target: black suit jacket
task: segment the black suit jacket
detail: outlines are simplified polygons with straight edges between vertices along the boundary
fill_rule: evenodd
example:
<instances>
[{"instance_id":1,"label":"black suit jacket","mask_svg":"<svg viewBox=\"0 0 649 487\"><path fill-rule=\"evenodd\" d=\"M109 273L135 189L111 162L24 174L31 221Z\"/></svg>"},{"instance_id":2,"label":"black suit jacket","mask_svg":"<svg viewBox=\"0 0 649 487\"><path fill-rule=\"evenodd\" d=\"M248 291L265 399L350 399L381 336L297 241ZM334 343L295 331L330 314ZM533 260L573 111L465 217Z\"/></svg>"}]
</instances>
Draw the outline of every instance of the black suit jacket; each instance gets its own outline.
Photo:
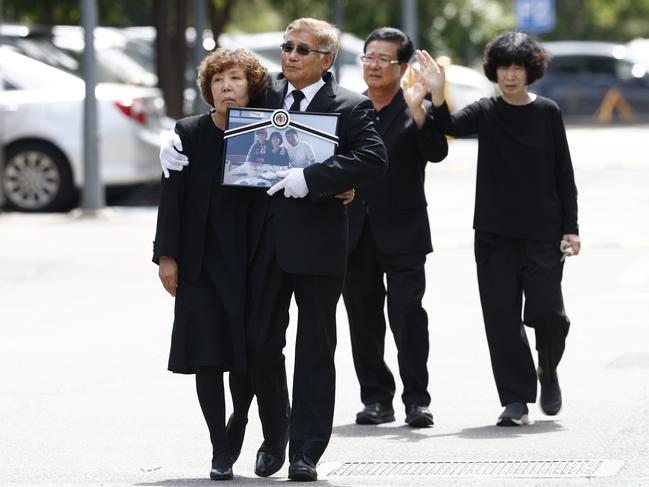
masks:
<instances>
[{"instance_id":1,"label":"black suit jacket","mask_svg":"<svg viewBox=\"0 0 649 487\"><path fill-rule=\"evenodd\" d=\"M325 84L317 93L307 108L307 112L340 113L338 129L339 144L335 156L321 163L311 165L303 171L310 192L304 199L286 198L282 191L269 198L265 193L257 193L255 201L256 208L252 217L252 235L259 235L268 211L273 219L276 251L279 266L286 272L300 274L343 276L345 272L347 251L347 216L345 208L335 195L358 186L363 182L379 177L384 173L387 165L387 157L384 145L374 126L371 116L373 105L365 96L337 86L331 73L324 73ZM287 81L282 74L270 76L263 107L280 108L287 89Z\"/></svg>"},{"instance_id":2,"label":"black suit jacket","mask_svg":"<svg viewBox=\"0 0 649 487\"><path fill-rule=\"evenodd\" d=\"M387 149L389 166L385 175L377 180L358 186L354 201L348 206L350 231L350 252L356 246L364 226L369 224L376 244L381 251L389 254L428 253L432 251L432 247L424 186L425 168L428 161L438 162L446 157L448 151L447 138L436 128L428 109L425 122L421 129L416 126L402 93L400 89L389 105L380 111L378 129Z\"/></svg>"}]
</instances>

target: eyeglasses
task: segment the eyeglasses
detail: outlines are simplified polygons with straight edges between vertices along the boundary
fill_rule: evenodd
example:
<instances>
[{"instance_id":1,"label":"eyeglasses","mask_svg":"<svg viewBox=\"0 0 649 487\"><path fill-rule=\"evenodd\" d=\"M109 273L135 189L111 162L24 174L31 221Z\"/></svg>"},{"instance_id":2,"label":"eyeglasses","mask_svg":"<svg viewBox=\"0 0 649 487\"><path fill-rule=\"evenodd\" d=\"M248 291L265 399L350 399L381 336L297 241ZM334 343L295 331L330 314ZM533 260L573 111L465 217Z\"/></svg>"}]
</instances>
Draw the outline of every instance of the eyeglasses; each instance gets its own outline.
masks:
<instances>
[{"instance_id":1,"label":"eyeglasses","mask_svg":"<svg viewBox=\"0 0 649 487\"><path fill-rule=\"evenodd\" d=\"M390 59L382 57L376 58L372 56L367 56L363 54L360 58L363 64L376 64L381 67L385 67L391 65L400 64L399 60Z\"/></svg>"},{"instance_id":2,"label":"eyeglasses","mask_svg":"<svg viewBox=\"0 0 649 487\"><path fill-rule=\"evenodd\" d=\"M280 44L281 51L285 53L290 53L294 50L301 56L305 56L309 55L313 51L322 54L329 54L329 52L310 48L307 44L302 44L296 45L290 42Z\"/></svg>"}]
</instances>

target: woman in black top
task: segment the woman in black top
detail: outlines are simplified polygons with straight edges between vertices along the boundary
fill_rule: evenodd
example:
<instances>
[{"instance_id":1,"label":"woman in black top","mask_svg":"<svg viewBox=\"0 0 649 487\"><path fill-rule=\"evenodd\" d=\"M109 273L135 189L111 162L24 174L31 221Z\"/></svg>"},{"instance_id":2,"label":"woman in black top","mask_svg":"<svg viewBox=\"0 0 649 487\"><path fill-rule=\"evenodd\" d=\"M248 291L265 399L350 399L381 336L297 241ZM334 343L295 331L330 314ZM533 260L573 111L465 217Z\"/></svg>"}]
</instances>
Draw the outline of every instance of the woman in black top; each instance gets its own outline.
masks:
<instances>
[{"instance_id":1,"label":"woman in black top","mask_svg":"<svg viewBox=\"0 0 649 487\"><path fill-rule=\"evenodd\" d=\"M486 46L483 65L486 76L497 83L502 95L482 99L451 115L444 100L445 71L426 51L417 51L417 58L421 67L420 75L432 92L434 118L440 129L450 135L477 135L479 141L474 220L476 261L480 294L493 371L501 402L505 409L498 419L497 425L520 425L527 422L527 403L535 403L537 374L541 385L540 407L546 414L555 415L560 411L562 400L556 370L564 350L569 321L564 309L561 285L564 253L578 254L580 249L577 218L577 193L569 150L560 110L553 101L528 92L527 86L544 74L550 56L532 39L524 33L508 32L497 37ZM522 324L535 328L538 367L536 371Z\"/></svg>"},{"instance_id":2,"label":"woman in black top","mask_svg":"<svg viewBox=\"0 0 649 487\"><path fill-rule=\"evenodd\" d=\"M279 131L275 131L270 134L271 149L267 155L265 162L269 164L277 165L282 166L288 166L289 162L288 154L286 149L283 145L283 139L282 135Z\"/></svg>"},{"instance_id":3,"label":"woman in black top","mask_svg":"<svg viewBox=\"0 0 649 487\"><path fill-rule=\"evenodd\" d=\"M247 239L246 231L249 191L221 185L219 181L223 150L223 133L227 108L231 106L245 106L263 91L267 71L251 53L242 49L233 51L217 49L203 60L198 69L198 81L204 100L215 108L208 113L179 120L174 128L182 143L182 150L191 163L182 171L172 171L170 177L162 179L153 260L159 264L159 276L165 289L175 298L175 313L168 369L176 373L195 374L198 397L210 434L213 451L211 478L217 480L231 479L233 459L241 445L230 445L226 436L223 371L244 372L246 368L244 300L246 291ZM247 404L240 408L247 413Z\"/></svg>"}]
</instances>

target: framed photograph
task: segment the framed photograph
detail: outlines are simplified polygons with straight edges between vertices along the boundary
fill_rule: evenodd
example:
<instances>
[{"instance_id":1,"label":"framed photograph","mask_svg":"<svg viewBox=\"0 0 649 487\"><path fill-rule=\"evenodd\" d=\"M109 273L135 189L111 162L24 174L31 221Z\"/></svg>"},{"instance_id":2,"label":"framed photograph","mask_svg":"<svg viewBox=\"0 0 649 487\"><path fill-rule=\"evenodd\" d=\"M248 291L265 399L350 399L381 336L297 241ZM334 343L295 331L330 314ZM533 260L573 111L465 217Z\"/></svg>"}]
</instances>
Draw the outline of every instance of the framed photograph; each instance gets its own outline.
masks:
<instances>
[{"instance_id":1,"label":"framed photograph","mask_svg":"<svg viewBox=\"0 0 649 487\"><path fill-rule=\"evenodd\" d=\"M334 156L338 143L337 131L339 114L300 112L291 112L281 109L229 108L227 113L222 181L223 185L263 188L268 188L281 179L276 173L281 170L297 167L303 168L316 163L321 163Z\"/></svg>"}]
</instances>

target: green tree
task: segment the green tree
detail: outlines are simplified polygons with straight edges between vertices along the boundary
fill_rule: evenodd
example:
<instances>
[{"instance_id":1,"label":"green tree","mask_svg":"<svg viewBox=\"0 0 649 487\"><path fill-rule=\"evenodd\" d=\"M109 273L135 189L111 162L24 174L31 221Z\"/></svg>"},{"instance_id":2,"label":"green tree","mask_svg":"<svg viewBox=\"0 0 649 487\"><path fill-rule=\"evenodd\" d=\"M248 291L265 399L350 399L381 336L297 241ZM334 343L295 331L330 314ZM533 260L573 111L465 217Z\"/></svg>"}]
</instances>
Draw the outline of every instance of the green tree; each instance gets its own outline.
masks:
<instances>
[{"instance_id":1,"label":"green tree","mask_svg":"<svg viewBox=\"0 0 649 487\"><path fill-rule=\"evenodd\" d=\"M7 21L24 23L48 25L49 26L62 24L67 25L74 25L80 22L80 0L3 0L3 19ZM131 1L127 0L98 0L98 9L100 25L117 26L148 25L152 24L152 0Z\"/></svg>"},{"instance_id":2,"label":"green tree","mask_svg":"<svg viewBox=\"0 0 649 487\"><path fill-rule=\"evenodd\" d=\"M600 40L616 42L626 42L635 37L649 37L649 0L617 0L613 2L609 0L562 0L556 2L556 29L552 32L540 37L546 40Z\"/></svg>"}]
</instances>

